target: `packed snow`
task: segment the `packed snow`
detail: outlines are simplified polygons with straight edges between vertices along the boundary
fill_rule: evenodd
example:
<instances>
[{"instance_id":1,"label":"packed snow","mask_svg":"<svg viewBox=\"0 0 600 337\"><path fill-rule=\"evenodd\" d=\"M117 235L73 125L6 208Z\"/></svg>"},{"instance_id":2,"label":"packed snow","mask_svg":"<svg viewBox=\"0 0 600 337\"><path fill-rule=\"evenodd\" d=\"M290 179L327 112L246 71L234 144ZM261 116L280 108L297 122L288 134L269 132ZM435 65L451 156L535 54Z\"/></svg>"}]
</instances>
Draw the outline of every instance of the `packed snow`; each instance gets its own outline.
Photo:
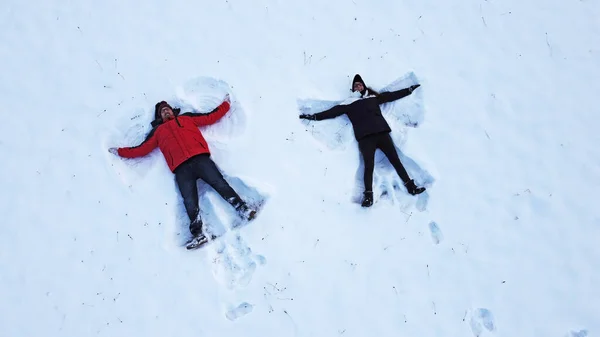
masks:
<instances>
[{"instance_id":1,"label":"packed snow","mask_svg":"<svg viewBox=\"0 0 600 337\"><path fill-rule=\"evenodd\" d=\"M5 0L0 11L1 115L0 131L2 224L0 228L0 336L523 336L592 337L600 332L600 248L600 214L597 208L600 168L597 91L600 87L600 5L593 1L380 1L348 0L284 2L276 1L80 1L74 2ZM156 102L165 100L183 110L211 111L229 94L233 107L218 123L201 129L224 176L246 200L265 203L255 221L231 231L235 212L210 188L200 182L200 205L205 222L225 236L198 250L186 251L187 219L173 176L158 149L144 158L124 159L107 152L110 147L139 145L149 131ZM428 189L423 195L410 196L383 154L377 153L374 178L375 204L370 208L360 207L363 164L347 117L318 122L298 119L299 114L320 112L349 97L352 77L358 73L374 90L385 91L421 84L410 96L381 106L401 158L411 177Z\"/></svg>"}]
</instances>

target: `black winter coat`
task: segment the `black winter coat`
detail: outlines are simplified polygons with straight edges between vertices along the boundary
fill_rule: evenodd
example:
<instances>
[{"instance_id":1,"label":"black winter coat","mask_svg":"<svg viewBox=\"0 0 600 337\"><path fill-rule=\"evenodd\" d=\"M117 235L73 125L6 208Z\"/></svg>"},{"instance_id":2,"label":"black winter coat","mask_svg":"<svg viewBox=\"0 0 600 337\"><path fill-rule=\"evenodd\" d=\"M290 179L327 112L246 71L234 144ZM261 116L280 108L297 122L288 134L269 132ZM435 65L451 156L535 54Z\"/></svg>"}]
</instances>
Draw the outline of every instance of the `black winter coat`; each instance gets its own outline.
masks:
<instances>
[{"instance_id":1,"label":"black winter coat","mask_svg":"<svg viewBox=\"0 0 600 337\"><path fill-rule=\"evenodd\" d=\"M373 97L361 98L347 105L341 104L333 107L325 111L312 115L310 118L318 121L321 120L334 118L346 114L349 118L352 124L356 140L359 141L368 135L385 132L391 132L391 128L383 116L379 105L406 97L412 93L409 87L397 91L385 92Z\"/></svg>"}]
</instances>

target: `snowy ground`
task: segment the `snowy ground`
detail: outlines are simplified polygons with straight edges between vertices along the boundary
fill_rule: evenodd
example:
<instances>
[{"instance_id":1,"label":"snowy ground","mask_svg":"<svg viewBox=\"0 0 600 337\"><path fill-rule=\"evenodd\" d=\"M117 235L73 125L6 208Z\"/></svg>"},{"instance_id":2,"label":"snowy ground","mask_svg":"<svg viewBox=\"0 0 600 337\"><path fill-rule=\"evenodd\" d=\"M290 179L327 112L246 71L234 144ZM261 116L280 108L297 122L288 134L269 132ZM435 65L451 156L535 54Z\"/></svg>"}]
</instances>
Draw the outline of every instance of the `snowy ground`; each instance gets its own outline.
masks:
<instances>
[{"instance_id":1,"label":"snowy ground","mask_svg":"<svg viewBox=\"0 0 600 337\"><path fill-rule=\"evenodd\" d=\"M600 87L600 5L593 1L341 1L280 1L168 2L79 1L75 2L5 0L0 10L0 63L3 67L0 94L1 208L4 220L0 228L0 336L545 336L572 337L597 336L600 329L600 253L596 241L600 234L597 190L600 182L597 94ZM144 139L157 100L210 111L228 92L234 101L232 111L216 125L203 129L217 163L246 198L267 200L258 220L205 249L189 252L181 246L187 231L174 179L159 151L137 160L123 160L106 152L112 146L134 145ZM411 96L383 108L410 174L430 188L418 198L394 187L399 181L381 154L375 171L376 205L365 211L354 200L360 191L362 163L345 117L316 123L298 120L299 113L344 100L355 72L376 90L417 81L422 86ZM203 189L202 207L216 228L225 229L232 213L210 189Z\"/></svg>"}]
</instances>

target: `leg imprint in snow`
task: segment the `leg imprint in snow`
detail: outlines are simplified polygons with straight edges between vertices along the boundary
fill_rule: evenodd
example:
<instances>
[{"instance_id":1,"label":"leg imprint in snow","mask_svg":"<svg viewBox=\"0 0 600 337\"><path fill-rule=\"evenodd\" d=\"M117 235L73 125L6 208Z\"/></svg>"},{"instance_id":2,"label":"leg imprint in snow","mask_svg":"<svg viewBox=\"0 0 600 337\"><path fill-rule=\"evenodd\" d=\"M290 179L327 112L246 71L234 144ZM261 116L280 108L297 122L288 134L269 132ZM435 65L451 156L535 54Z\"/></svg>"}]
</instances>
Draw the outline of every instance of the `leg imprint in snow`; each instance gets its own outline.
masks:
<instances>
[{"instance_id":1,"label":"leg imprint in snow","mask_svg":"<svg viewBox=\"0 0 600 337\"><path fill-rule=\"evenodd\" d=\"M483 308L479 308L471 312L470 323L471 328L473 333L475 337L479 337L484 336L483 334L487 332L493 332L495 329L495 325L494 320L492 314L488 309Z\"/></svg>"},{"instance_id":2,"label":"leg imprint in snow","mask_svg":"<svg viewBox=\"0 0 600 337\"><path fill-rule=\"evenodd\" d=\"M426 191L416 196L409 195L402 180L385 155L378 149L375 156L375 166L373 178L374 202L383 201L388 201L393 204L398 205L404 211L408 211L409 208L413 207L422 212L426 210L427 204L429 199L429 195ZM396 150L403 165L411 178L414 179L417 186L421 186L430 187L435 180L426 170L421 168L416 162L406 155L396 146ZM358 158L359 164L355 176L355 184L352 201L357 203L361 202L364 189L364 162L360 153L358 153Z\"/></svg>"}]
</instances>

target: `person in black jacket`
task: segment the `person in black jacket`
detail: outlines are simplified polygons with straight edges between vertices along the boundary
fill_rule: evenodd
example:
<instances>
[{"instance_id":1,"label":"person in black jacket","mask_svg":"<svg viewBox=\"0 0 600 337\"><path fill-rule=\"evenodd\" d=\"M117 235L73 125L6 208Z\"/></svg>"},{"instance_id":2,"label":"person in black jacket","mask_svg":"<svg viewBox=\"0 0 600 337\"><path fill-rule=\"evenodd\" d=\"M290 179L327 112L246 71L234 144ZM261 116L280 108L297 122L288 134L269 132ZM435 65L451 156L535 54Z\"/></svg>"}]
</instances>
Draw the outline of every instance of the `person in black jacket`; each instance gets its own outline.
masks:
<instances>
[{"instance_id":1,"label":"person in black jacket","mask_svg":"<svg viewBox=\"0 0 600 337\"><path fill-rule=\"evenodd\" d=\"M395 91L379 93L366 86L360 75L356 74L352 83L352 92L356 94L348 100L325 111L311 115L301 114L298 118L317 121L334 118L346 114L351 122L356 140L364 162L364 183L365 189L362 203L362 207L370 207L373 203L373 177L375 152L378 148L384 153L402 180L408 192L413 196L424 192L425 188L416 186L414 180L410 178L399 158L390 134L391 128L383 116L379 105L406 97L412 93L420 84L413 85L407 88Z\"/></svg>"}]
</instances>

